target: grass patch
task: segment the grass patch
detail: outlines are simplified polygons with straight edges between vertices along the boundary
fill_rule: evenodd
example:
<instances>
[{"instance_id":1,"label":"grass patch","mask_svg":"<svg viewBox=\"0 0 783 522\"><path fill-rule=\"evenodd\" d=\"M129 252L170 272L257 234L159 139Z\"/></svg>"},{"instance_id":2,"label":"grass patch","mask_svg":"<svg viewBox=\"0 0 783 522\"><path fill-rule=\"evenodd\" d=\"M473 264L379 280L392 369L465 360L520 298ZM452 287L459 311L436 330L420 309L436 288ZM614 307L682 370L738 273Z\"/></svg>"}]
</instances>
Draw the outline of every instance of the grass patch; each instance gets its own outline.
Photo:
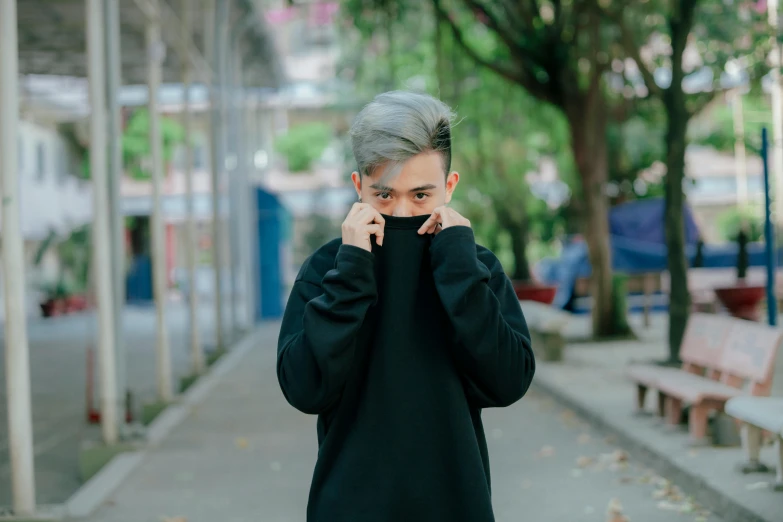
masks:
<instances>
[{"instance_id":1,"label":"grass patch","mask_svg":"<svg viewBox=\"0 0 783 522\"><path fill-rule=\"evenodd\" d=\"M96 474L113 458L117 455L122 453L134 451L135 449L131 444L120 444L109 446L98 444L93 446L82 449L79 453L78 463L79 469L79 475L82 481L86 482Z\"/></svg>"},{"instance_id":2,"label":"grass patch","mask_svg":"<svg viewBox=\"0 0 783 522\"><path fill-rule=\"evenodd\" d=\"M224 355L227 353L227 350L221 348L207 354L206 362L208 366L212 366L216 362Z\"/></svg>"},{"instance_id":3,"label":"grass patch","mask_svg":"<svg viewBox=\"0 0 783 522\"><path fill-rule=\"evenodd\" d=\"M180 380L179 393L183 393L189 389L198 379L201 376L197 374L192 374L181 378Z\"/></svg>"},{"instance_id":4,"label":"grass patch","mask_svg":"<svg viewBox=\"0 0 783 522\"><path fill-rule=\"evenodd\" d=\"M147 426L151 424L154 420L168 405L168 403L158 401L153 403L145 404L142 409L142 416L141 421L143 425Z\"/></svg>"}]
</instances>

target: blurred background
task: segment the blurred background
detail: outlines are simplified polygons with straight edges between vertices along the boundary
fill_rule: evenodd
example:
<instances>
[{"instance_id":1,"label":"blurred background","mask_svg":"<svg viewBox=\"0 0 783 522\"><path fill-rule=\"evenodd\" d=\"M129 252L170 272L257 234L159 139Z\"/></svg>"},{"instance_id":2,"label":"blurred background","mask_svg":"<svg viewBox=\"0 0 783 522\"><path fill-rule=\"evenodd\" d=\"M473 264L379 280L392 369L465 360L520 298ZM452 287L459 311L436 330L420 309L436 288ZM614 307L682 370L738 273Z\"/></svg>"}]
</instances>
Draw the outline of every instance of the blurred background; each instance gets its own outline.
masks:
<instances>
[{"instance_id":1,"label":"blurred background","mask_svg":"<svg viewBox=\"0 0 783 522\"><path fill-rule=\"evenodd\" d=\"M775 279L780 253L773 245L783 214L783 116L778 0L647 0L628 3L615 0L397 0L0 0L0 168L3 196L2 233L4 364L0 427L0 502L10 513L29 514L66 504L108 462L149 436L149 427L220 359L264 328L263 347L272 353L276 326L299 267L314 250L334 237L356 196L349 178L355 167L348 134L354 115L378 93L396 89L426 92L445 100L457 114L453 129L454 168L462 174L453 206L472 222L478 241L498 254L522 302L538 302L555 314L567 311L583 340L657 343L656 357L676 365L690 312L697 311L774 323L780 294Z\"/></svg>"}]
</instances>

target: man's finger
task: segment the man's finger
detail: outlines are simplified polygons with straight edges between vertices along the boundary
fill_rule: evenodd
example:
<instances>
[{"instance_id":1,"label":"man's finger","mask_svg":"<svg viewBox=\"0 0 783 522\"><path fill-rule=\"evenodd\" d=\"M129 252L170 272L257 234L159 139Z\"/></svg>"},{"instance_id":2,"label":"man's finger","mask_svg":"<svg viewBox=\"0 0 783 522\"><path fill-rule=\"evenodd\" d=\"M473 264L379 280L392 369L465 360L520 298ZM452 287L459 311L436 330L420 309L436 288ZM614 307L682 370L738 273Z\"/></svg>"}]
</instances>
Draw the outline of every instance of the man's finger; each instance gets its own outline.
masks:
<instances>
[{"instance_id":1,"label":"man's finger","mask_svg":"<svg viewBox=\"0 0 783 522\"><path fill-rule=\"evenodd\" d=\"M423 234L427 232L431 228L440 222L440 212L441 206L432 211L431 215L423 224L420 228L418 232L419 234Z\"/></svg>"},{"instance_id":2,"label":"man's finger","mask_svg":"<svg viewBox=\"0 0 783 522\"><path fill-rule=\"evenodd\" d=\"M376 237L376 243L380 246L382 246L383 240L384 235L383 226L378 224L369 224L366 229L370 236L375 235Z\"/></svg>"},{"instance_id":3,"label":"man's finger","mask_svg":"<svg viewBox=\"0 0 783 522\"><path fill-rule=\"evenodd\" d=\"M366 208L368 205L364 203L363 203L358 202L353 204L349 212L348 217L353 216L357 214L362 210Z\"/></svg>"}]
</instances>

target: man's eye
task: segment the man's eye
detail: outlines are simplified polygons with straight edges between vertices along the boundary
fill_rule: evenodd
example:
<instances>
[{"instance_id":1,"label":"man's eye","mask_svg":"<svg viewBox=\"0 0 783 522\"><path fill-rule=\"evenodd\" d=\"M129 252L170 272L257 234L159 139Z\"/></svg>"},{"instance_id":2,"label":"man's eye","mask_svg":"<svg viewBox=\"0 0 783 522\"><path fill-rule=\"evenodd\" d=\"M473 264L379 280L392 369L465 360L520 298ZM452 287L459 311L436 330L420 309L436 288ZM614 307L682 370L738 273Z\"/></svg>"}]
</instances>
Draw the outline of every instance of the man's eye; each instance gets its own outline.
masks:
<instances>
[{"instance_id":1,"label":"man's eye","mask_svg":"<svg viewBox=\"0 0 783 522\"><path fill-rule=\"evenodd\" d=\"M417 193L414 197L418 200L423 200L427 198L428 196L428 194L424 193Z\"/></svg>"},{"instance_id":2,"label":"man's eye","mask_svg":"<svg viewBox=\"0 0 783 522\"><path fill-rule=\"evenodd\" d=\"M389 199L391 195L390 194L389 192L382 192L375 195L381 199Z\"/></svg>"}]
</instances>

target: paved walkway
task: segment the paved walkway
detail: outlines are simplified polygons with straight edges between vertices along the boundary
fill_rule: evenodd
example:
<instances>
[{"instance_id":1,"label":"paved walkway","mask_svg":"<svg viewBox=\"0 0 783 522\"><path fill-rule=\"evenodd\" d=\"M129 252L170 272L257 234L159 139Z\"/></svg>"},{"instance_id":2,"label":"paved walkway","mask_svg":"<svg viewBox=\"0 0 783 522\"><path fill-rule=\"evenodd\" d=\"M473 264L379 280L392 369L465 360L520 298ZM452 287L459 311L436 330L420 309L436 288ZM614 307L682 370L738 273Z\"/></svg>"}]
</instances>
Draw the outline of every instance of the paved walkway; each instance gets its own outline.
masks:
<instances>
[{"instance_id":1,"label":"paved walkway","mask_svg":"<svg viewBox=\"0 0 783 522\"><path fill-rule=\"evenodd\" d=\"M691 486L697 498L717 509L729 520L750 520L762 522L780 522L783 518L783 494L772 492L766 486L774 480L774 475L742 475L734 471L734 466L744 458L739 447L691 449L687 447L688 435L684 428L673 432L656 419L634 416L636 391L634 386L625 376L625 366L631 362L661 360L668 355L665 338L667 319L665 315L654 316L650 330L641 328L639 317L634 318L634 324L642 339L634 342L592 343L570 343L566 349L564 361L560 363L540 363L534 384L588 417L591 421L617 433L620 440L643 457L645 462L686 486ZM777 357L772 395L783 396L783 354ZM584 318L577 318L569 328L571 337L579 337L586 327ZM762 450L762 458L772 465L775 461L770 447ZM654 410L655 393L648 396L649 412Z\"/></svg>"},{"instance_id":2,"label":"paved walkway","mask_svg":"<svg viewBox=\"0 0 783 522\"><path fill-rule=\"evenodd\" d=\"M65 502L81 485L78 473L78 451L83 440L100 438L99 428L86 424L86 347L95 344L96 320L93 311L81 314L45 319L29 319L28 326L32 390L33 428L37 495L39 504L52 504ZM128 358L127 363L128 381L131 385L137 404L153 400L155 395L155 310L151 307L127 307L124 313L124 327ZM189 350L187 342L187 313L185 303L171 302L167 314L174 381L176 386L180 377L188 374L190 370ZM11 492L7 432L6 392L4 358L0 356L0 506L10 506ZM199 323L205 344L213 344L214 329L212 308L206 302L200 311Z\"/></svg>"},{"instance_id":3,"label":"paved walkway","mask_svg":"<svg viewBox=\"0 0 783 522\"><path fill-rule=\"evenodd\" d=\"M257 332L253 350L227 371L194 413L177 427L143 462L103 507L89 521L94 522L304 522L308 488L317 451L314 417L299 413L284 401L275 376L276 326L269 324ZM634 522L721 521L692 504L684 494L636 462L602 434L543 395L533 392L511 408L485 411L484 418L491 456L495 506L498 522L551 521L622 522L621 512ZM617 508L618 517L607 518L610 505Z\"/></svg>"}]
</instances>

